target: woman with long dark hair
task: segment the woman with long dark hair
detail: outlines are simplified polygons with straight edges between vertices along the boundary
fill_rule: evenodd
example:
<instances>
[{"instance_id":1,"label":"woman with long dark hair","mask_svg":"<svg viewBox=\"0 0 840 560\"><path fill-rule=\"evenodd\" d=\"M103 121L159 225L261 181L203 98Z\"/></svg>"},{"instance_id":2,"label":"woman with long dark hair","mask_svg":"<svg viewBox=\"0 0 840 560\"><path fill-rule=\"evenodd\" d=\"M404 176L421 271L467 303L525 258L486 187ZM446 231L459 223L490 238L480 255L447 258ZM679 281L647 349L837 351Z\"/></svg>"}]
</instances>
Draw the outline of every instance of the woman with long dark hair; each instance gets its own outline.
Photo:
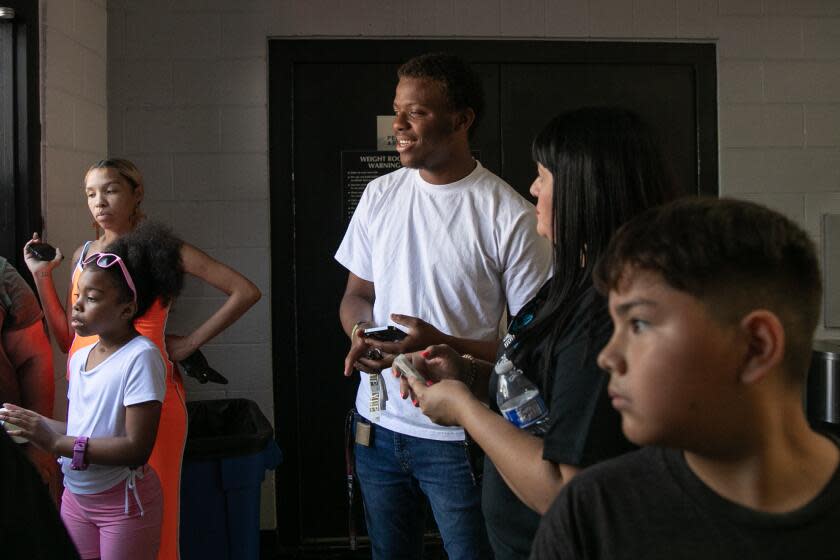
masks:
<instances>
[{"instance_id":1,"label":"woman with long dark hair","mask_svg":"<svg viewBox=\"0 0 840 560\"><path fill-rule=\"evenodd\" d=\"M564 113L551 120L533 141L532 154L539 174L530 188L537 201L537 232L554 242L554 275L509 324L509 330L498 350L496 371L518 370L538 388L549 412L540 421L520 429L500 414L496 399L500 376L494 374L494 364L459 355L443 344L412 356L415 367L432 380L442 380L429 386L415 380L408 381L416 403L436 423L461 425L486 453L482 502L489 535L497 559L526 558L540 518L566 482L582 468L632 449L621 432L620 417L610 405L606 377L599 370L595 359L613 331L605 299L594 291L590 274L616 228L641 211L676 197L675 189L651 130L632 112L617 108L586 108Z\"/></svg>"}]
</instances>

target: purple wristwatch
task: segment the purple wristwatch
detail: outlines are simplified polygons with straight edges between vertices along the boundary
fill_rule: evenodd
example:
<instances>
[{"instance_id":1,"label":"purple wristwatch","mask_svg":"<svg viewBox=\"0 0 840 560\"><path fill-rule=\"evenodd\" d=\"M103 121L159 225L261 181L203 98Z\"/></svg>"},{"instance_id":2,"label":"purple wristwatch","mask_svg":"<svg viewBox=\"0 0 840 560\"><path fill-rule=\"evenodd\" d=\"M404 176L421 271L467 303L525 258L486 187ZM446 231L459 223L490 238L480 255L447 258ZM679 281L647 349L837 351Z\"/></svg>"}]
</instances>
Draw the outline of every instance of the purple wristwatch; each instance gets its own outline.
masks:
<instances>
[{"instance_id":1,"label":"purple wristwatch","mask_svg":"<svg viewBox=\"0 0 840 560\"><path fill-rule=\"evenodd\" d=\"M88 465L85 459L85 455L88 441L89 438L85 436L78 436L75 440L73 448L73 455L71 463L71 470L87 470Z\"/></svg>"}]
</instances>

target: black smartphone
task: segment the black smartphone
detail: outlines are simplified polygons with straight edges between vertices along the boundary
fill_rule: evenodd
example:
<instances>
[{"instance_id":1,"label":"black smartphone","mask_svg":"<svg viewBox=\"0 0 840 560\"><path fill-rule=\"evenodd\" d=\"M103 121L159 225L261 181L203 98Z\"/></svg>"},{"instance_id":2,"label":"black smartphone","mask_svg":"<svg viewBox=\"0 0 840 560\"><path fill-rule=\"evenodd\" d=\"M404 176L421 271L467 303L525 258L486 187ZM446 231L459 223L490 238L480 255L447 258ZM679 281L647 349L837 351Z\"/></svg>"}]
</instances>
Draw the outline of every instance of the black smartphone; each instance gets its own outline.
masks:
<instances>
[{"instance_id":1,"label":"black smartphone","mask_svg":"<svg viewBox=\"0 0 840 560\"><path fill-rule=\"evenodd\" d=\"M407 336L406 332L393 326L385 326L383 327L373 327L364 329L363 334L366 337L372 338L379 341L386 342L393 342L401 340Z\"/></svg>"},{"instance_id":2,"label":"black smartphone","mask_svg":"<svg viewBox=\"0 0 840 560\"><path fill-rule=\"evenodd\" d=\"M43 261L53 261L56 255L56 249L52 246L46 243L42 243L31 243L28 247L28 251L37 259Z\"/></svg>"}]
</instances>

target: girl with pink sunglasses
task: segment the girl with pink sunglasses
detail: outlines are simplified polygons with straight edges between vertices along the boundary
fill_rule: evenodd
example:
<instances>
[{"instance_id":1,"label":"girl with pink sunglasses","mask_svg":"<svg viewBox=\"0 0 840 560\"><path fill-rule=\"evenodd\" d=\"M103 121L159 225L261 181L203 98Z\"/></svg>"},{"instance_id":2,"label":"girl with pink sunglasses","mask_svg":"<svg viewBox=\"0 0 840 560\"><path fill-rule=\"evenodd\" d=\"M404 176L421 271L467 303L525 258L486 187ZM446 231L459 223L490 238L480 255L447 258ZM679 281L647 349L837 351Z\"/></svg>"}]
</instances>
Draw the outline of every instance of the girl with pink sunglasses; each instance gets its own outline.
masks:
<instances>
[{"instance_id":1,"label":"girl with pink sunglasses","mask_svg":"<svg viewBox=\"0 0 840 560\"><path fill-rule=\"evenodd\" d=\"M158 301L134 321L137 331L155 342L162 354L167 367L166 383L167 391L161 415L159 434L149 462L160 476L164 495L164 516L159 558L168 560L179 558L179 534L181 469L187 429L186 403L183 379L174 363L184 359L235 322L261 298L260 290L242 274L188 243L179 246L183 271L227 295L225 302L186 336L180 336L165 332L170 306ZM24 257L35 281L50 332L69 359L81 348L95 342L95 338L79 336L70 326L72 306L78 296L77 284L81 270L80 263L87 255L105 250L111 243L132 232L145 219L141 204L145 196L145 181L140 171L130 160L111 158L94 163L85 174L83 190L97 233L96 239L85 243L76 249L72 262L76 263L66 300L66 308L60 301L52 276L52 270L60 264L63 257L60 250L52 261L39 261L28 248L40 239L36 233L24 248Z\"/></svg>"},{"instance_id":2,"label":"girl with pink sunglasses","mask_svg":"<svg viewBox=\"0 0 840 560\"><path fill-rule=\"evenodd\" d=\"M162 487L156 471L147 464L157 435L166 388L166 365L156 344L136 330L134 319L142 315L158 300L168 303L180 290L182 283L180 242L154 224L146 224L108 247L108 252L90 254L82 262L82 271L78 280L78 295L71 309L71 326L80 337L96 336L95 342L78 350L69 361L68 413L66 423L47 418L33 411L5 403L0 418L16 426L9 434L28 438L35 446L60 457L65 487L61 505L61 517L82 558L123 559L147 559L156 557L160 544L163 509ZM151 239L169 241L151 244ZM148 266L151 260L160 266Z\"/></svg>"}]
</instances>

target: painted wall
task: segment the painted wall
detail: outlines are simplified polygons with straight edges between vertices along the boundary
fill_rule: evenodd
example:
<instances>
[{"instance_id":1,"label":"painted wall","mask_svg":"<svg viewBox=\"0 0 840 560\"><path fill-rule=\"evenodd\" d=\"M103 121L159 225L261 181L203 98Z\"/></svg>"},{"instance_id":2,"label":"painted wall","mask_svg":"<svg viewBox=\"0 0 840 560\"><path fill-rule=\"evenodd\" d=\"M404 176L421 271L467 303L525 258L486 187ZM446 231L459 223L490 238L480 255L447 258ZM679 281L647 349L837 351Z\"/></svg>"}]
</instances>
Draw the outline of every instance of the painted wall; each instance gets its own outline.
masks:
<instances>
[{"instance_id":1,"label":"painted wall","mask_svg":"<svg viewBox=\"0 0 840 560\"><path fill-rule=\"evenodd\" d=\"M102 0L41 0L44 116L44 205L49 236L68 252L91 234L79 188L86 164L106 153L135 159L147 176L147 214L171 223L185 239L245 273L264 291L263 300L240 322L205 348L211 362L232 379L229 386L201 386L188 380L189 398L247 397L256 401L269 419L273 417L270 335L269 235L267 154L266 45L267 36L324 37L447 37L710 41L718 43L721 193L762 202L789 215L819 240L822 213L840 213L840 4L835 0L375 0L109 0L107 10ZM191 281L172 314L172 330L185 332L207 316L223 299L212 289ZM264 525L273 524L273 494L264 490ZM840 332L821 329L818 335L840 337Z\"/></svg>"}]
</instances>

